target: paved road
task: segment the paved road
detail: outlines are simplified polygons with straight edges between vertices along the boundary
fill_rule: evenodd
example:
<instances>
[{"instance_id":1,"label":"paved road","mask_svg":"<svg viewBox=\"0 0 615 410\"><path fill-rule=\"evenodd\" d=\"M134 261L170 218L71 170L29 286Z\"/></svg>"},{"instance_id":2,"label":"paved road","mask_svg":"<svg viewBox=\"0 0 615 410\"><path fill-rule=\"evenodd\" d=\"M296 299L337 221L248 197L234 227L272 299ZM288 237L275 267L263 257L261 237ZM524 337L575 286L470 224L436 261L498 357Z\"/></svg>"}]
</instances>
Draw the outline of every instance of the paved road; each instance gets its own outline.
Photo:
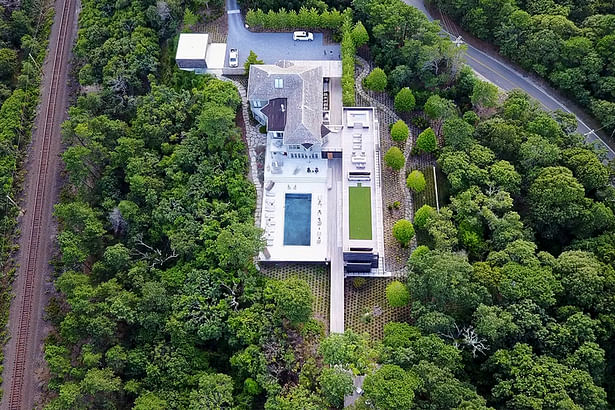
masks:
<instances>
[{"instance_id":1,"label":"paved road","mask_svg":"<svg viewBox=\"0 0 615 410\"><path fill-rule=\"evenodd\" d=\"M466 63L478 73L504 90L510 90L516 88L522 89L539 102L545 109L550 110L560 109L566 112L573 112L562 103L537 84L502 61L494 58L469 44L466 44L467 48L466 55ZM586 124L576 114L578 123L578 132L584 134L587 141L591 143L596 142L597 146L605 148L609 159L615 158L615 151L610 147ZM424 13L432 22L434 19L425 7L423 0L403 0L405 3L415 7ZM444 30L453 40L456 36Z\"/></svg>"},{"instance_id":2,"label":"paved road","mask_svg":"<svg viewBox=\"0 0 615 410\"><path fill-rule=\"evenodd\" d=\"M239 66L242 66L252 49L265 64L272 64L282 59L299 60L340 60L340 44L323 45L323 33L314 33L314 41L294 41L291 33L253 33L245 28L242 16L239 12L239 7L236 0L226 0L226 6L228 21L227 52L225 59L225 66L228 66L228 53L231 48L237 48L239 52Z\"/></svg>"}]
</instances>

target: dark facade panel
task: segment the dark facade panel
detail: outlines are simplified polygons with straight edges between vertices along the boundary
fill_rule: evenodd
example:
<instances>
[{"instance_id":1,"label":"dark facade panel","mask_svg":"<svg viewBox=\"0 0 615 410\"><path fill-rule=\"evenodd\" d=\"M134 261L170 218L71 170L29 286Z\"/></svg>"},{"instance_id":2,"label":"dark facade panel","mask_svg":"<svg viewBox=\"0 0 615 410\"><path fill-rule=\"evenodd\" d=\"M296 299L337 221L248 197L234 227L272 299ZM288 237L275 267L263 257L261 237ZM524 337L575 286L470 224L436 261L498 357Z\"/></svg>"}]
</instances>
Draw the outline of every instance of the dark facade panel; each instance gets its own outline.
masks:
<instances>
[{"instance_id":1,"label":"dark facade panel","mask_svg":"<svg viewBox=\"0 0 615 410\"><path fill-rule=\"evenodd\" d=\"M206 63L204 60L196 59L179 59L175 61L177 62L177 64L180 69L206 69L207 67Z\"/></svg>"}]
</instances>

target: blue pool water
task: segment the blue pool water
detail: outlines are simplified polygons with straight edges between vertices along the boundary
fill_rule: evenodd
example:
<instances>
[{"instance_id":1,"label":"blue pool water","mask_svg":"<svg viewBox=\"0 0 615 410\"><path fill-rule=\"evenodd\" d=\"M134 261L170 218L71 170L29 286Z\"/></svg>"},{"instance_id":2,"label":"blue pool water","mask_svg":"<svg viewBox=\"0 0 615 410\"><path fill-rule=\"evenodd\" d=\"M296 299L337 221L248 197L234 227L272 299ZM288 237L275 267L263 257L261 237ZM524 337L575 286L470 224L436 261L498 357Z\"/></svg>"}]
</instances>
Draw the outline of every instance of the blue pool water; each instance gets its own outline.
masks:
<instances>
[{"instance_id":1,"label":"blue pool water","mask_svg":"<svg viewBox=\"0 0 615 410\"><path fill-rule=\"evenodd\" d=\"M309 246L311 242L311 206L312 194L286 194L285 203L284 236L284 245L288 245Z\"/></svg>"}]
</instances>

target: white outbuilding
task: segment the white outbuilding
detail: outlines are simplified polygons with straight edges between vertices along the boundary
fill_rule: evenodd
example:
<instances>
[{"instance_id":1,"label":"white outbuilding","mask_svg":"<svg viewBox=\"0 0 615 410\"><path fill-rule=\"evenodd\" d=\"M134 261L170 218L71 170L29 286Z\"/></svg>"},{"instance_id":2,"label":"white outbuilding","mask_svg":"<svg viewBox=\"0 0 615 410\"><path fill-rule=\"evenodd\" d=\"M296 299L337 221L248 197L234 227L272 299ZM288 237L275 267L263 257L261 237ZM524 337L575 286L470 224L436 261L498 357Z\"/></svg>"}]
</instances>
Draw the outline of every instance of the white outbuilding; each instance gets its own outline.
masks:
<instances>
[{"instance_id":1,"label":"white outbuilding","mask_svg":"<svg viewBox=\"0 0 615 410\"><path fill-rule=\"evenodd\" d=\"M179 68L183 70L196 71L203 71L208 68L206 58L208 50L208 42L209 38L208 34L202 33L181 33L179 39L176 55L176 62Z\"/></svg>"}]
</instances>

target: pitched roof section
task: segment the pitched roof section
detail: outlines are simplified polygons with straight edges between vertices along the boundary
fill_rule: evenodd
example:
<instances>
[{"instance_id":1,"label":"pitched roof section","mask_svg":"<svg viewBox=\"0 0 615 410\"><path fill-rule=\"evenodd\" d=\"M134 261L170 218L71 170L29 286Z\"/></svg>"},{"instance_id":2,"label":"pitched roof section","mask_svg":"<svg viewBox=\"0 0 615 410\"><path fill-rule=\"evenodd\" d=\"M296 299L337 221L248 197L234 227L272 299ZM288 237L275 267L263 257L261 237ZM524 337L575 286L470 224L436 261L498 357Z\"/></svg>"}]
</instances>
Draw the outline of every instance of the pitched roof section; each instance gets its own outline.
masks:
<instances>
[{"instance_id":1,"label":"pitched roof section","mask_svg":"<svg viewBox=\"0 0 615 410\"><path fill-rule=\"evenodd\" d=\"M252 65L250 69L248 90L247 94L248 100L265 100L271 102L260 111L268 117L268 130L277 131L271 127L278 128L279 122L274 119L274 124L270 124L270 118L266 111L275 112L271 100L286 99L285 112L284 139L285 144L321 143L322 107L323 102L322 67L302 67L285 62L280 65Z\"/></svg>"},{"instance_id":2,"label":"pitched roof section","mask_svg":"<svg viewBox=\"0 0 615 410\"><path fill-rule=\"evenodd\" d=\"M269 103L262 108L261 112L267 116L267 131L284 131L286 124L287 102L287 98L277 98L269 101Z\"/></svg>"}]
</instances>

